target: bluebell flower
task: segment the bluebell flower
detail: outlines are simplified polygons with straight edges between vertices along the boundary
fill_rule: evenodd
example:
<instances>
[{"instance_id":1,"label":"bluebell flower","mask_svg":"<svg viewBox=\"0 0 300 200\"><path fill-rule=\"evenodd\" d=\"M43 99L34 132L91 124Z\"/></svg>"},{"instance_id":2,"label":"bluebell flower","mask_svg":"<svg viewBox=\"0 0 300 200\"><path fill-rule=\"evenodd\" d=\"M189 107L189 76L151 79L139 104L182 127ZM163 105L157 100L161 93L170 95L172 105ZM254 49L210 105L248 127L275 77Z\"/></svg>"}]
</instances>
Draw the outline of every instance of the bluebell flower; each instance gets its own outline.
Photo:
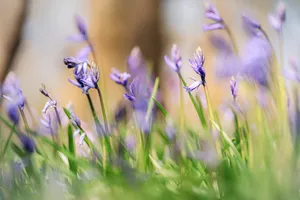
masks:
<instances>
[{"instance_id":1,"label":"bluebell flower","mask_svg":"<svg viewBox=\"0 0 300 200\"><path fill-rule=\"evenodd\" d=\"M30 154L34 152L35 150L35 143L33 139L23 134L21 135L20 136L20 140L22 144L25 151Z\"/></svg>"},{"instance_id":2,"label":"bluebell flower","mask_svg":"<svg viewBox=\"0 0 300 200\"><path fill-rule=\"evenodd\" d=\"M204 70L203 67L205 60L203 53L200 47L198 47L195 54L194 55L194 59L190 59L189 61L191 66L198 75L200 75L201 79L203 85L205 86L206 82L205 77L206 79L206 75Z\"/></svg>"},{"instance_id":3,"label":"bluebell flower","mask_svg":"<svg viewBox=\"0 0 300 200\"><path fill-rule=\"evenodd\" d=\"M245 14L243 14L242 17L243 22L243 26L247 33L258 36L262 35L261 28L261 24L255 20L251 18Z\"/></svg>"},{"instance_id":4,"label":"bluebell flower","mask_svg":"<svg viewBox=\"0 0 300 200\"><path fill-rule=\"evenodd\" d=\"M122 73L115 69L112 69L112 73L110 74L110 78L118 84L119 84L126 88L127 86L128 81L131 76L129 73L124 72Z\"/></svg>"},{"instance_id":5,"label":"bluebell flower","mask_svg":"<svg viewBox=\"0 0 300 200\"><path fill-rule=\"evenodd\" d=\"M214 23L210 24L205 24L202 26L203 30L204 31L208 31L220 29L225 29L226 27L221 16L219 14L217 10L213 5L209 3L205 3L205 17L214 21Z\"/></svg>"},{"instance_id":6,"label":"bluebell flower","mask_svg":"<svg viewBox=\"0 0 300 200\"><path fill-rule=\"evenodd\" d=\"M230 81L230 87L231 93L233 97L234 101L236 101L238 90L238 86L237 82L233 76Z\"/></svg>"},{"instance_id":7,"label":"bluebell flower","mask_svg":"<svg viewBox=\"0 0 300 200\"><path fill-rule=\"evenodd\" d=\"M180 52L177 46L177 45L174 44L171 50L171 55L170 59L167 55L163 57L165 58L164 59L166 63L171 69L177 73L181 72L180 71L180 69L182 65L182 58L180 54Z\"/></svg>"},{"instance_id":8,"label":"bluebell flower","mask_svg":"<svg viewBox=\"0 0 300 200\"><path fill-rule=\"evenodd\" d=\"M290 66L290 68L289 69L285 69L284 74L285 77L290 80L300 82L300 67L299 63L296 62L295 58L290 58L289 62Z\"/></svg>"},{"instance_id":9,"label":"bluebell flower","mask_svg":"<svg viewBox=\"0 0 300 200\"><path fill-rule=\"evenodd\" d=\"M146 68L146 63L144 59L141 51L139 47L134 47L130 53L130 54L127 59L127 62L128 70L132 77L134 78L139 76L141 79L141 77L145 77L147 73Z\"/></svg>"},{"instance_id":10,"label":"bluebell flower","mask_svg":"<svg viewBox=\"0 0 300 200\"><path fill-rule=\"evenodd\" d=\"M269 14L269 22L273 28L274 29L278 32L281 32L282 30L283 24L285 23L286 19L286 13L285 6L283 2L280 2L277 6L275 13L271 14Z\"/></svg>"},{"instance_id":11,"label":"bluebell flower","mask_svg":"<svg viewBox=\"0 0 300 200\"><path fill-rule=\"evenodd\" d=\"M15 74L12 72L10 72L7 76L5 80L2 88L3 98L10 102L10 104L14 104L18 106L17 107L23 110L25 105L25 98L21 89L20 86L18 79L17 79Z\"/></svg>"},{"instance_id":12,"label":"bluebell flower","mask_svg":"<svg viewBox=\"0 0 300 200\"><path fill-rule=\"evenodd\" d=\"M5 105L5 109L7 114L9 118L13 123L17 125L19 122L19 109L17 105L12 103L6 102Z\"/></svg>"},{"instance_id":13,"label":"bluebell flower","mask_svg":"<svg viewBox=\"0 0 300 200\"><path fill-rule=\"evenodd\" d=\"M88 35L87 26L84 20L81 16L77 15L76 14L75 19L77 28L79 32L79 34L72 35L69 37L67 38L71 41L76 42L87 42L88 44L89 45L81 49L79 53L77 54L76 58L81 59L86 59L91 52L92 51L92 47L90 43L89 44Z\"/></svg>"},{"instance_id":14,"label":"bluebell flower","mask_svg":"<svg viewBox=\"0 0 300 200\"><path fill-rule=\"evenodd\" d=\"M201 87L202 82L200 81L195 81L195 82L188 86L183 87L185 88L187 92L191 92L194 91L194 90L199 88L200 85Z\"/></svg>"}]
</instances>

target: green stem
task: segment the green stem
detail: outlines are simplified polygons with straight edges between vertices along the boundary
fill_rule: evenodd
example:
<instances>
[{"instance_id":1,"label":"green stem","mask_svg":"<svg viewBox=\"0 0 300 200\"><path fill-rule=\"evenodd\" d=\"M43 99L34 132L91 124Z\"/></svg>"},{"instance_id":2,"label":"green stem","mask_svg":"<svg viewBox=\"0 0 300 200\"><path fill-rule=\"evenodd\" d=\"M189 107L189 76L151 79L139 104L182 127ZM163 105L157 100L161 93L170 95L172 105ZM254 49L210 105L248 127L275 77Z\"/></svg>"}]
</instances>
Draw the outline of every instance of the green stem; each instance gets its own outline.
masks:
<instances>
[{"instance_id":1,"label":"green stem","mask_svg":"<svg viewBox=\"0 0 300 200\"><path fill-rule=\"evenodd\" d=\"M94 107L92 100L89 93L86 94L88 100L91 111L96 125L96 129L98 134L101 135L105 132L104 131L103 132L102 127L99 120ZM99 132L99 128L101 129Z\"/></svg>"},{"instance_id":2,"label":"green stem","mask_svg":"<svg viewBox=\"0 0 300 200\"><path fill-rule=\"evenodd\" d=\"M227 26L226 29L225 29L232 43L235 53L238 54L238 50L236 41L233 36L231 31Z\"/></svg>"},{"instance_id":3,"label":"green stem","mask_svg":"<svg viewBox=\"0 0 300 200\"><path fill-rule=\"evenodd\" d=\"M108 126L108 122L105 108L104 101L101 91L98 85L97 84L96 89L98 93L99 98L102 111L102 115L104 123L106 134L108 134L109 130Z\"/></svg>"},{"instance_id":4,"label":"green stem","mask_svg":"<svg viewBox=\"0 0 300 200\"><path fill-rule=\"evenodd\" d=\"M1 155L1 160L4 158L5 154L11 139L15 131L16 124L15 126L14 124L13 128L12 128L8 138L5 144L3 151Z\"/></svg>"},{"instance_id":5,"label":"green stem","mask_svg":"<svg viewBox=\"0 0 300 200\"><path fill-rule=\"evenodd\" d=\"M195 108L199 118L204 128L207 128L207 123L206 125L205 121L203 121L202 116L200 110L200 108L199 108L195 99L192 95L191 93L188 93L191 100L193 104L194 108ZM186 81L183 78L181 74L182 73L178 73L178 75L180 79L183 84L184 87L188 86L187 85Z\"/></svg>"}]
</instances>

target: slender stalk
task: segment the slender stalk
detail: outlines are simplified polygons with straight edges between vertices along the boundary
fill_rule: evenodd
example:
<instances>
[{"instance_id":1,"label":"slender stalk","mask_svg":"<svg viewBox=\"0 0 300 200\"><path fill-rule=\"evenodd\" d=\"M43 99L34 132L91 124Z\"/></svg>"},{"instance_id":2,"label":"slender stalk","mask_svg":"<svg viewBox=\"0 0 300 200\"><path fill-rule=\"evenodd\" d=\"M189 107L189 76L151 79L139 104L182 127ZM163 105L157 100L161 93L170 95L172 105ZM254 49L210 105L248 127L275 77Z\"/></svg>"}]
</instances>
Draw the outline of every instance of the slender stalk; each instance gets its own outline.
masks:
<instances>
[{"instance_id":1,"label":"slender stalk","mask_svg":"<svg viewBox=\"0 0 300 200\"><path fill-rule=\"evenodd\" d=\"M181 83L179 88L180 92L180 132L183 132L184 127L185 123L185 119L184 104L183 93L183 89L181 85Z\"/></svg>"},{"instance_id":2,"label":"slender stalk","mask_svg":"<svg viewBox=\"0 0 300 200\"><path fill-rule=\"evenodd\" d=\"M23 110L20 108L19 110L21 114L23 120L26 130L29 130L30 129L28 123L26 116Z\"/></svg>"},{"instance_id":3,"label":"slender stalk","mask_svg":"<svg viewBox=\"0 0 300 200\"><path fill-rule=\"evenodd\" d=\"M96 129L98 134L101 135L104 133L104 132L101 125L95 110L92 100L89 93L86 94L88 100L91 111L96 125ZM99 128L101 129L99 132Z\"/></svg>"},{"instance_id":4,"label":"slender stalk","mask_svg":"<svg viewBox=\"0 0 300 200\"><path fill-rule=\"evenodd\" d=\"M232 34L231 30L226 26L226 29L225 29L232 43L235 53L238 54L239 51L238 50L237 43Z\"/></svg>"},{"instance_id":5,"label":"slender stalk","mask_svg":"<svg viewBox=\"0 0 300 200\"><path fill-rule=\"evenodd\" d=\"M199 118L203 126L203 128L207 128L206 124L204 123L201 115L200 108L199 108L195 99L191 93L188 93L191 100L193 104L194 108L195 108ZM187 84L183 77L182 77L181 73L178 73L178 75L183 85L183 86L187 86Z\"/></svg>"},{"instance_id":6,"label":"slender stalk","mask_svg":"<svg viewBox=\"0 0 300 200\"><path fill-rule=\"evenodd\" d=\"M97 86L96 88L99 98L102 111L102 115L104 123L106 134L109 132L108 122L105 108L104 101L101 91L98 85Z\"/></svg>"},{"instance_id":7,"label":"slender stalk","mask_svg":"<svg viewBox=\"0 0 300 200\"><path fill-rule=\"evenodd\" d=\"M25 101L25 105L32 120L35 126L37 124L32 111L27 101Z\"/></svg>"},{"instance_id":8,"label":"slender stalk","mask_svg":"<svg viewBox=\"0 0 300 200\"><path fill-rule=\"evenodd\" d=\"M17 124L13 125L13 128L12 128L8 138L6 141L3 151L0 158L1 158L1 161L3 159L7 150L8 146L10 143L12 137L15 131L16 125Z\"/></svg>"}]
</instances>

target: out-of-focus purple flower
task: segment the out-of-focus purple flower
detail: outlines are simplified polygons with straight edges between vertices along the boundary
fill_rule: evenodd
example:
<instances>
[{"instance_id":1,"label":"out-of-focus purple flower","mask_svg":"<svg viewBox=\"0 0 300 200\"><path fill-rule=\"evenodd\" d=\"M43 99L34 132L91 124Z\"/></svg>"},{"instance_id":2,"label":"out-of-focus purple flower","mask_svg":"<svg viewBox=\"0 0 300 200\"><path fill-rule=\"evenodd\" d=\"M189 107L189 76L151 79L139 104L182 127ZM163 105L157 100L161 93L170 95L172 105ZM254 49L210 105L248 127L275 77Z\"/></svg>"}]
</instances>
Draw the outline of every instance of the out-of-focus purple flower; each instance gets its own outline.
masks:
<instances>
[{"instance_id":1,"label":"out-of-focus purple flower","mask_svg":"<svg viewBox=\"0 0 300 200\"><path fill-rule=\"evenodd\" d=\"M22 144L25 151L30 154L34 152L35 150L35 142L32 140L34 139L32 139L27 136L23 134L21 135L20 136L20 140Z\"/></svg>"},{"instance_id":2,"label":"out-of-focus purple flower","mask_svg":"<svg viewBox=\"0 0 300 200\"><path fill-rule=\"evenodd\" d=\"M184 87L185 88L187 92L191 92L198 88L199 88L199 86L203 83L200 81L195 81L195 82L188 86Z\"/></svg>"},{"instance_id":3,"label":"out-of-focus purple flower","mask_svg":"<svg viewBox=\"0 0 300 200\"><path fill-rule=\"evenodd\" d=\"M131 52L127 59L128 70L129 72L132 76L134 78L138 76L141 77L146 75L146 66L145 61L142 55L141 51L139 47L134 47Z\"/></svg>"},{"instance_id":4,"label":"out-of-focus purple flower","mask_svg":"<svg viewBox=\"0 0 300 200\"><path fill-rule=\"evenodd\" d=\"M77 127L81 127L81 121L79 117L78 117L74 111L70 111L70 120L73 125Z\"/></svg>"},{"instance_id":5,"label":"out-of-focus purple flower","mask_svg":"<svg viewBox=\"0 0 300 200\"><path fill-rule=\"evenodd\" d=\"M127 150L132 151L133 151L136 145L136 140L134 136L132 135L127 135L125 138L125 145L127 149Z\"/></svg>"},{"instance_id":6,"label":"out-of-focus purple flower","mask_svg":"<svg viewBox=\"0 0 300 200\"><path fill-rule=\"evenodd\" d=\"M87 36L87 26L84 20L80 15L76 15L75 18L77 27L79 31L83 36Z\"/></svg>"},{"instance_id":7,"label":"out-of-focus purple flower","mask_svg":"<svg viewBox=\"0 0 300 200\"><path fill-rule=\"evenodd\" d=\"M25 102L25 98L20 87L19 81L18 80L13 72L10 72L7 76L4 82L2 89L3 97L12 104L14 104L18 106L19 108L23 110L24 108Z\"/></svg>"},{"instance_id":8,"label":"out-of-focus purple flower","mask_svg":"<svg viewBox=\"0 0 300 200\"><path fill-rule=\"evenodd\" d=\"M230 81L230 85L231 93L233 97L233 98L235 102L238 94L238 86L237 82L233 76Z\"/></svg>"},{"instance_id":9,"label":"out-of-focus purple flower","mask_svg":"<svg viewBox=\"0 0 300 200\"><path fill-rule=\"evenodd\" d=\"M112 73L110 74L110 78L118 84L119 84L125 87L126 89L128 81L131 76L129 73L125 72L122 73L115 69L112 69Z\"/></svg>"},{"instance_id":10,"label":"out-of-focus purple flower","mask_svg":"<svg viewBox=\"0 0 300 200\"><path fill-rule=\"evenodd\" d=\"M241 59L242 66L241 75L245 75L260 85L263 86L267 87L268 85L270 73L270 60L272 56L272 50L268 41L260 37L253 37L247 43Z\"/></svg>"},{"instance_id":11,"label":"out-of-focus purple flower","mask_svg":"<svg viewBox=\"0 0 300 200\"><path fill-rule=\"evenodd\" d=\"M226 27L221 16L219 14L216 8L211 4L207 2L206 4L205 2L205 17L214 21L214 23L210 24L205 24L202 26L203 30L203 31L207 31L221 29L225 29Z\"/></svg>"},{"instance_id":12,"label":"out-of-focus purple flower","mask_svg":"<svg viewBox=\"0 0 300 200\"><path fill-rule=\"evenodd\" d=\"M76 58L80 60L86 60L91 52L92 52L92 48L89 44L88 46L84 47L77 53Z\"/></svg>"},{"instance_id":13,"label":"out-of-focus purple flower","mask_svg":"<svg viewBox=\"0 0 300 200\"><path fill-rule=\"evenodd\" d=\"M170 58L166 55L164 58L164 59L166 63L171 69L177 73L181 72L180 71L180 69L182 65L182 58L180 54L180 52L177 46L177 45L174 44L171 50L171 58Z\"/></svg>"},{"instance_id":14,"label":"out-of-focus purple flower","mask_svg":"<svg viewBox=\"0 0 300 200\"><path fill-rule=\"evenodd\" d=\"M202 82L202 83L205 87L206 82L205 78L206 76L205 72L203 68L203 67L205 60L203 53L200 47L198 47L195 54L194 55L194 59L190 59L189 61L191 66L198 75L200 75Z\"/></svg>"},{"instance_id":15,"label":"out-of-focus purple flower","mask_svg":"<svg viewBox=\"0 0 300 200\"><path fill-rule=\"evenodd\" d=\"M176 130L174 126L172 121L170 120L168 120L165 128L165 132L169 140L172 141L175 139L176 135Z\"/></svg>"},{"instance_id":16,"label":"out-of-focus purple flower","mask_svg":"<svg viewBox=\"0 0 300 200\"><path fill-rule=\"evenodd\" d=\"M141 81L139 77L137 77L130 83L129 88L129 92L124 95L125 98L132 102L134 102L134 106L136 109L141 108L146 106L147 108L147 102L151 94L149 90L146 85L141 84Z\"/></svg>"},{"instance_id":17,"label":"out-of-focus purple flower","mask_svg":"<svg viewBox=\"0 0 300 200\"><path fill-rule=\"evenodd\" d=\"M269 22L274 29L278 32L281 32L282 30L283 25L286 20L286 13L285 6L283 2L281 2L277 5L276 12L272 14L269 14Z\"/></svg>"},{"instance_id":18,"label":"out-of-focus purple flower","mask_svg":"<svg viewBox=\"0 0 300 200\"><path fill-rule=\"evenodd\" d=\"M247 32L253 35L260 36L261 34L261 27L260 23L259 23L245 14L242 15L243 26Z\"/></svg>"},{"instance_id":19,"label":"out-of-focus purple flower","mask_svg":"<svg viewBox=\"0 0 300 200\"><path fill-rule=\"evenodd\" d=\"M6 112L9 118L13 123L17 125L19 122L19 109L17 105L9 102L6 102L5 105Z\"/></svg>"},{"instance_id":20,"label":"out-of-focus purple flower","mask_svg":"<svg viewBox=\"0 0 300 200\"><path fill-rule=\"evenodd\" d=\"M40 120L42 126L41 127L41 133L49 134L49 132L52 136L56 134L59 128L59 125L56 117L54 112L48 112L47 114L43 114L43 116Z\"/></svg>"},{"instance_id":21,"label":"out-of-focus purple flower","mask_svg":"<svg viewBox=\"0 0 300 200\"><path fill-rule=\"evenodd\" d=\"M291 67L290 68L285 70L284 73L284 75L287 79L295 81L300 82L300 67L298 63L296 62L295 58L290 58L290 59L289 63Z\"/></svg>"}]
</instances>

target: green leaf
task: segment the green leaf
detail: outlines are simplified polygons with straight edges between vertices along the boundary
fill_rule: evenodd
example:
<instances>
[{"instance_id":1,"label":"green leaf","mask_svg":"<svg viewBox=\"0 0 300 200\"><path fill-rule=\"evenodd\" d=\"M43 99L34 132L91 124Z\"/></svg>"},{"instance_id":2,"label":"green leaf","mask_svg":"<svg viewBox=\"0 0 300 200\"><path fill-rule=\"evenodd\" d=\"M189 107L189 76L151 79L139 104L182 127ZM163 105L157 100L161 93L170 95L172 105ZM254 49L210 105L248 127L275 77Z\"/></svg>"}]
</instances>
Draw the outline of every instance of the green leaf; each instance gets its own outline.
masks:
<instances>
[{"instance_id":1,"label":"green leaf","mask_svg":"<svg viewBox=\"0 0 300 200\"><path fill-rule=\"evenodd\" d=\"M159 101L154 98L156 97L152 97L153 101L154 101L161 112L164 116L165 117L169 116L168 115L168 112L166 110Z\"/></svg>"},{"instance_id":2,"label":"green leaf","mask_svg":"<svg viewBox=\"0 0 300 200\"><path fill-rule=\"evenodd\" d=\"M68 128L68 148L70 153L75 157L76 157L76 148L73 136L73 130L71 125L69 123ZM77 170L78 168L77 163L70 159L68 159L69 163L69 167L71 171L75 174L77 174Z\"/></svg>"}]
</instances>

